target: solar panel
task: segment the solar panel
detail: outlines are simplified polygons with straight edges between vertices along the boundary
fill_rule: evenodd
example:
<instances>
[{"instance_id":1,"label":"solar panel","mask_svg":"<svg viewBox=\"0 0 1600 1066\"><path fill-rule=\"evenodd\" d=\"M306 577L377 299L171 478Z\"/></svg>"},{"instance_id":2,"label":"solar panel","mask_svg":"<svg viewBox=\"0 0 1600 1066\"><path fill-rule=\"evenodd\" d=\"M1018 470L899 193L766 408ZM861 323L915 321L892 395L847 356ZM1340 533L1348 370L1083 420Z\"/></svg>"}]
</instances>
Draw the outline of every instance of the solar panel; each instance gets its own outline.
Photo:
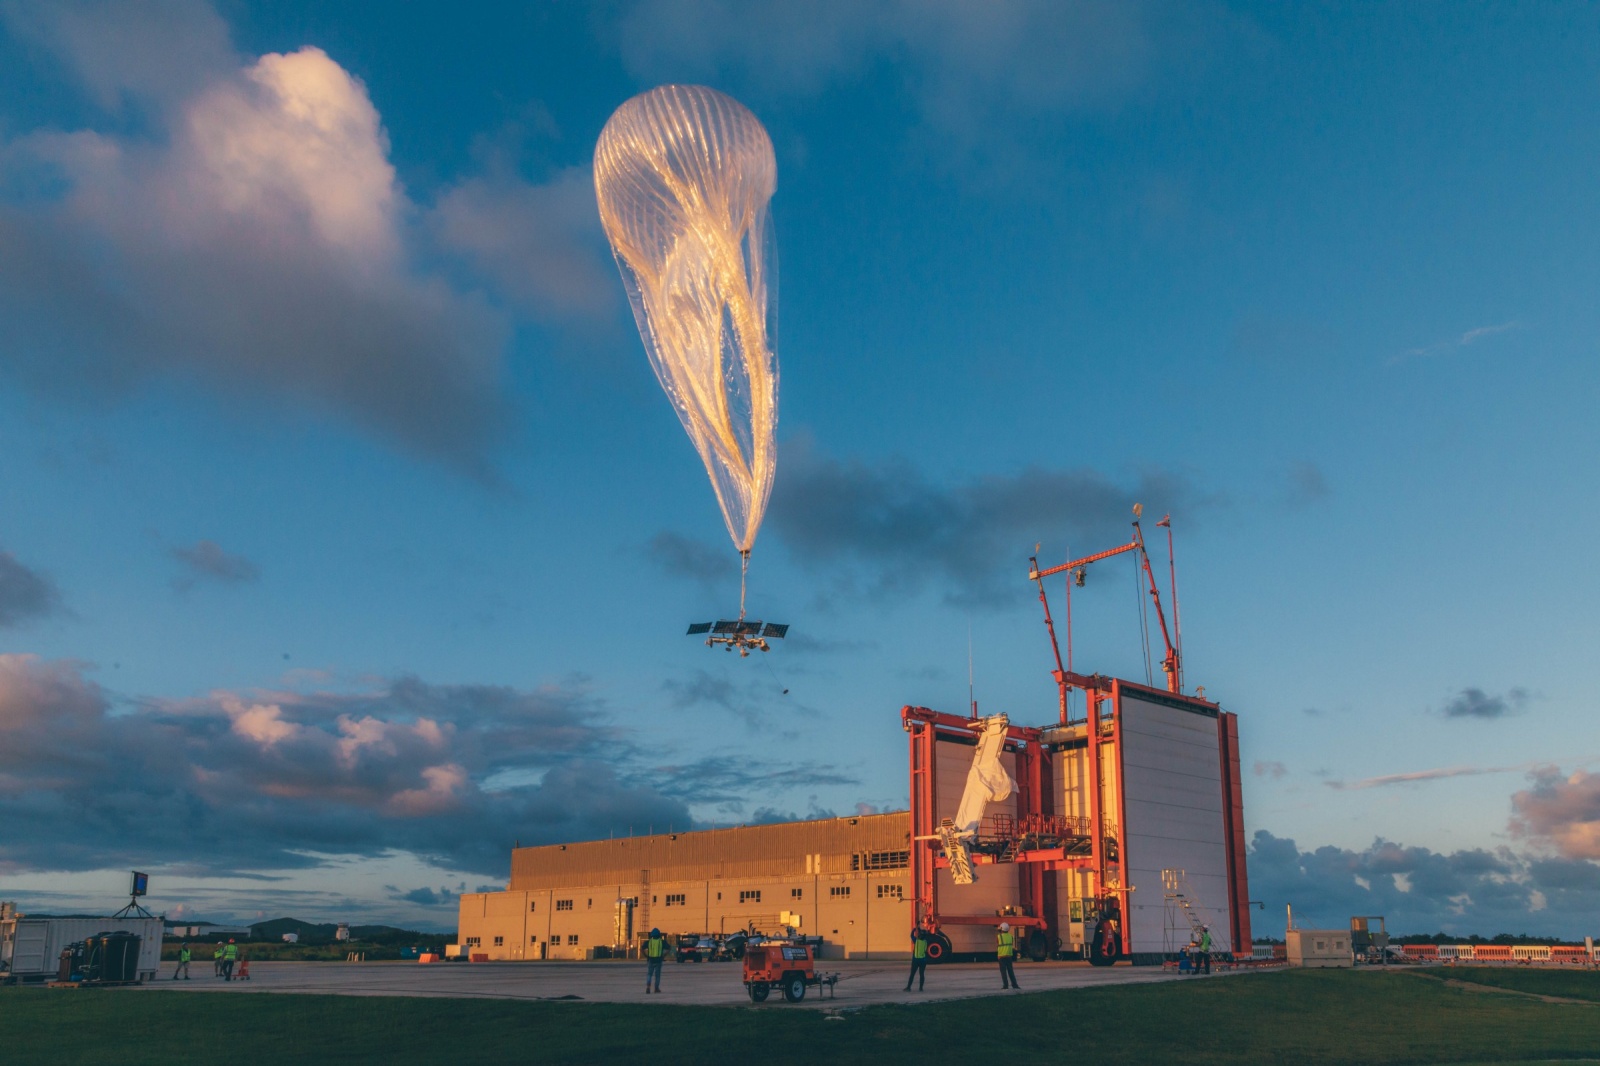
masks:
<instances>
[{"instance_id":1,"label":"solar panel","mask_svg":"<svg viewBox=\"0 0 1600 1066\"><path fill-rule=\"evenodd\" d=\"M761 636L773 638L785 638L789 624L767 623L764 628Z\"/></svg>"},{"instance_id":2,"label":"solar panel","mask_svg":"<svg viewBox=\"0 0 1600 1066\"><path fill-rule=\"evenodd\" d=\"M723 620L715 623L711 631L716 634L723 635L731 635L737 632L740 625L739 621L731 621Z\"/></svg>"},{"instance_id":3,"label":"solar panel","mask_svg":"<svg viewBox=\"0 0 1600 1066\"><path fill-rule=\"evenodd\" d=\"M759 634L762 626L761 621L745 621L738 624L737 634L741 636L754 636Z\"/></svg>"},{"instance_id":4,"label":"solar panel","mask_svg":"<svg viewBox=\"0 0 1600 1066\"><path fill-rule=\"evenodd\" d=\"M712 627L712 623L694 623L689 626L686 635L701 635L709 633Z\"/></svg>"}]
</instances>

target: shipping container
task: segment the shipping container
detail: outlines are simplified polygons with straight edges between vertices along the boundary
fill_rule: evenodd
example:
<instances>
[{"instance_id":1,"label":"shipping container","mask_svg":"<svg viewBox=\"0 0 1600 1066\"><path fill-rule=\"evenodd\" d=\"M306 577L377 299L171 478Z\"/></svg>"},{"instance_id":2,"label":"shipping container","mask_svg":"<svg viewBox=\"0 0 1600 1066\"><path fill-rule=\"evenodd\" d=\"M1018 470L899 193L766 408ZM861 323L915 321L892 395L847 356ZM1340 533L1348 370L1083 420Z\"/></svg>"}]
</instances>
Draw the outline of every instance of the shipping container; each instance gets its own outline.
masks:
<instances>
[{"instance_id":1,"label":"shipping container","mask_svg":"<svg viewBox=\"0 0 1600 1066\"><path fill-rule=\"evenodd\" d=\"M22 917L0 921L0 981L34 980L56 976L61 952L69 945L104 933L121 932L134 933L142 938L138 966L140 980L154 979L159 969L163 924L160 918L32 918Z\"/></svg>"}]
</instances>

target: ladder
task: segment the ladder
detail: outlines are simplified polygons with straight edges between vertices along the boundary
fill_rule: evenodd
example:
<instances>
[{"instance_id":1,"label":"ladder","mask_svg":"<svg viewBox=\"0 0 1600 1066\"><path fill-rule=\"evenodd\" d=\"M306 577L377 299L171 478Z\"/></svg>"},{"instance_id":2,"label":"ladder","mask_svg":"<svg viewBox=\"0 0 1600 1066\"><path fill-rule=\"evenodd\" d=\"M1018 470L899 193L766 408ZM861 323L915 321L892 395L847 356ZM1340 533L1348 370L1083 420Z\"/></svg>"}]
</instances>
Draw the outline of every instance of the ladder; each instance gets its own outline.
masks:
<instances>
[{"instance_id":1,"label":"ladder","mask_svg":"<svg viewBox=\"0 0 1600 1066\"><path fill-rule=\"evenodd\" d=\"M1164 896L1165 930L1167 943L1163 947L1168 952L1175 952L1189 943L1199 940L1205 923L1196 911L1193 891L1188 882L1185 869L1167 868L1161 871ZM1188 939L1182 945L1174 944L1174 934L1183 931L1178 922L1180 916L1187 928Z\"/></svg>"}]
</instances>

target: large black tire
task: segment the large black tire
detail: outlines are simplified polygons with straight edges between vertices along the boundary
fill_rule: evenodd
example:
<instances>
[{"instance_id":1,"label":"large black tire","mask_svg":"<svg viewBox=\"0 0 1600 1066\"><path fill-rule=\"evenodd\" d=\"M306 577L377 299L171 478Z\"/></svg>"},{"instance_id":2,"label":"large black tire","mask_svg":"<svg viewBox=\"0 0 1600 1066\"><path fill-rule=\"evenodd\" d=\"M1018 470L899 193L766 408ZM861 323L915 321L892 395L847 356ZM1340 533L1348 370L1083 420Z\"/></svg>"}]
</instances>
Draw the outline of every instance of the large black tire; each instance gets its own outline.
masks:
<instances>
[{"instance_id":1,"label":"large black tire","mask_svg":"<svg viewBox=\"0 0 1600 1066\"><path fill-rule=\"evenodd\" d=\"M748 990L751 1000L756 1003L762 1003L767 999L770 991L769 987L765 984L753 983L748 986Z\"/></svg>"},{"instance_id":2,"label":"large black tire","mask_svg":"<svg viewBox=\"0 0 1600 1066\"><path fill-rule=\"evenodd\" d=\"M1025 949L1028 956L1033 962L1045 962L1049 955L1049 945L1048 938L1042 930L1035 929L1029 933L1026 943Z\"/></svg>"},{"instance_id":3,"label":"large black tire","mask_svg":"<svg viewBox=\"0 0 1600 1066\"><path fill-rule=\"evenodd\" d=\"M806 984L803 974L793 973L785 976L782 984L784 999L790 1003L799 1003L805 998Z\"/></svg>"},{"instance_id":4,"label":"large black tire","mask_svg":"<svg viewBox=\"0 0 1600 1066\"><path fill-rule=\"evenodd\" d=\"M929 963L938 963L948 961L951 956L953 947L952 943L946 934L938 933L929 938L927 945L927 959Z\"/></svg>"}]
</instances>

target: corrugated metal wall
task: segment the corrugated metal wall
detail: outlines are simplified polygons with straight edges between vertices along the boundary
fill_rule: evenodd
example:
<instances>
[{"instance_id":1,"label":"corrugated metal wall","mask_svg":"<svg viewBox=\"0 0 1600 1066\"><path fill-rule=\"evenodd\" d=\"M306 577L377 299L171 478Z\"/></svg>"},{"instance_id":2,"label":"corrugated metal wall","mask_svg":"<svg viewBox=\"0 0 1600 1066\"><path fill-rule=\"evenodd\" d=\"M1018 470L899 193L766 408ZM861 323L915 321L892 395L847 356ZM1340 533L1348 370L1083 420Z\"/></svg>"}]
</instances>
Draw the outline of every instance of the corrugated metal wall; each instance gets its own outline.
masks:
<instances>
[{"instance_id":1,"label":"corrugated metal wall","mask_svg":"<svg viewBox=\"0 0 1600 1066\"><path fill-rule=\"evenodd\" d=\"M909 846L910 825L907 811L884 814L667 834L516 849L512 853L511 890L530 890L613 883L693 881L755 877L781 877L851 873L852 856L863 853L905 851Z\"/></svg>"}]
</instances>

